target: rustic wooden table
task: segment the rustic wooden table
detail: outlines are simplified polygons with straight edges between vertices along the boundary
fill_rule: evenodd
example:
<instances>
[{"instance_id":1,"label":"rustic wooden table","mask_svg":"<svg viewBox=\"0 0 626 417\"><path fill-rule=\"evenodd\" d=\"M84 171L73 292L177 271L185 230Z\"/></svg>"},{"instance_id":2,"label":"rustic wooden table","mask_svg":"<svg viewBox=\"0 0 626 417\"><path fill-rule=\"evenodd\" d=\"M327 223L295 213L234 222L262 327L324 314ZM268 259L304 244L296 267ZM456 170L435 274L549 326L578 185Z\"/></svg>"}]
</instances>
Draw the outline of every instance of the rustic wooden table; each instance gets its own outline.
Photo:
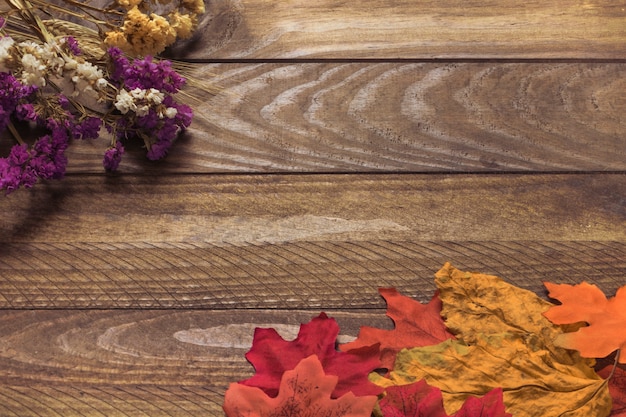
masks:
<instances>
[{"instance_id":1,"label":"rustic wooden table","mask_svg":"<svg viewBox=\"0 0 626 417\"><path fill-rule=\"evenodd\" d=\"M139 151L127 156L116 176L100 171L99 141L72 147L68 177L1 198L0 240L0 416L219 416L227 384L249 377L253 370L244 358L255 326L280 326L287 336L322 310L337 318L345 335L355 335L362 323L391 328L376 288L389 285L424 302L434 293L433 274L447 261L460 268L498 275L510 282L543 295L542 280L573 283L593 281L610 295L626 281L626 0L513 0L387 1L211 0L197 38L173 53L196 61L197 74L222 89L198 104L195 122L164 162L148 163Z\"/></svg>"}]
</instances>

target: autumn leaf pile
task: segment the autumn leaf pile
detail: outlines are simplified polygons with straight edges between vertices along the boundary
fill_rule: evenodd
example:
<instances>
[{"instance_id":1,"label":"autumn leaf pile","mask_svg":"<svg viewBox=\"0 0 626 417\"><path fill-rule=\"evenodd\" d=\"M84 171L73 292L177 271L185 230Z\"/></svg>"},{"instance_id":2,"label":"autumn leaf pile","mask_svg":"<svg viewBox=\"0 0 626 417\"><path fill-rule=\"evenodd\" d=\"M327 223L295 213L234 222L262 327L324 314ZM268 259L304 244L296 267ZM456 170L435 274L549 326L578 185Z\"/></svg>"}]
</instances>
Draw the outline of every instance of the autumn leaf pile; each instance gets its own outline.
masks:
<instances>
[{"instance_id":1,"label":"autumn leaf pile","mask_svg":"<svg viewBox=\"0 0 626 417\"><path fill-rule=\"evenodd\" d=\"M256 328L252 347L246 356L255 369L254 377L229 385L223 407L227 417L311 417L315 416L378 417L557 417L591 417L626 416L626 372L620 364L626 363L626 355L618 356L626 341L626 285L610 300L595 286L585 283L573 286L545 283L549 296L561 304L553 304L526 290L513 286L494 276L461 271L447 264L434 276L438 291L428 304L422 304L398 293L395 289L379 289L388 306L387 314L396 324L392 331L363 326L354 342L336 345L339 327L336 321L323 313L302 325L296 339L286 342L274 329ZM606 357L615 354L615 364L605 364Z\"/></svg>"}]
</instances>

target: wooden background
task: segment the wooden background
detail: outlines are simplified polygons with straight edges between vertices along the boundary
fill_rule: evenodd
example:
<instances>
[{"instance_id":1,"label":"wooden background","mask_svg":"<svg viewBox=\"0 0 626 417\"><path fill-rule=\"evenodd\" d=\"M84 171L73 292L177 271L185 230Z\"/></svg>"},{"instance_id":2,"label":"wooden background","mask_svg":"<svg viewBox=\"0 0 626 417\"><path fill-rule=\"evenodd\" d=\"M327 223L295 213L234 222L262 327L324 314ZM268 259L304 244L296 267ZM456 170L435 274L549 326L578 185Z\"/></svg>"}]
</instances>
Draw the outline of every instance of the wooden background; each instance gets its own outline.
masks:
<instances>
[{"instance_id":1,"label":"wooden background","mask_svg":"<svg viewBox=\"0 0 626 417\"><path fill-rule=\"evenodd\" d=\"M618 0L386 0L341 1L337 0L213 0L195 39L173 49L170 55L195 61L196 75L219 87L220 93L201 97L194 123L164 162L147 162L139 148L127 154L117 175L105 175L100 166L106 139L73 146L67 178L2 197L0 225L0 416L219 416L227 384L251 376L254 369L244 360L255 326L277 326L285 337L294 337L299 324L324 311L337 318L346 341L364 324L392 328L376 288L391 285L423 302L434 292L433 275L447 260L459 268L495 274L545 297L542 280L575 283L586 280L597 284L610 295L626 281L626 1Z\"/></svg>"}]
</instances>

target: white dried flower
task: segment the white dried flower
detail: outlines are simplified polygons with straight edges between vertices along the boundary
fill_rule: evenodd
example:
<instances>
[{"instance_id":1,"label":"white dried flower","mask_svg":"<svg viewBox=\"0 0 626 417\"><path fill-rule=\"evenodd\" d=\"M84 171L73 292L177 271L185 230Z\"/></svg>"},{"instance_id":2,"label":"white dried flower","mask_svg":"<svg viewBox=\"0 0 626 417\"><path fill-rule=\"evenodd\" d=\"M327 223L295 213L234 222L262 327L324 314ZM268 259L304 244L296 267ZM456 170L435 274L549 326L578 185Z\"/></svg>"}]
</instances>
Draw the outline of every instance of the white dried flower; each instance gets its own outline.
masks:
<instances>
[{"instance_id":1,"label":"white dried flower","mask_svg":"<svg viewBox=\"0 0 626 417\"><path fill-rule=\"evenodd\" d=\"M24 53L28 53L36 55L40 55L40 53L41 47L36 43L32 41L23 41L18 44L18 46L23 52Z\"/></svg>"},{"instance_id":2,"label":"white dried flower","mask_svg":"<svg viewBox=\"0 0 626 417\"><path fill-rule=\"evenodd\" d=\"M162 92L156 89L152 88L150 88L146 93L145 98L149 101L157 105L161 104L165 96Z\"/></svg>"},{"instance_id":3,"label":"white dried flower","mask_svg":"<svg viewBox=\"0 0 626 417\"><path fill-rule=\"evenodd\" d=\"M150 107L148 105L144 104L145 105L137 106L136 111L135 111L138 117L142 117L147 115L149 112Z\"/></svg>"},{"instance_id":4,"label":"white dried flower","mask_svg":"<svg viewBox=\"0 0 626 417\"><path fill-rule=\"evenodd\" d=\"M144 99L145 98L146 90L140 89L141 88L136 88L132 90L131 89L130 93L132 96L134 98L138 100Z\"/></svg>"},{"instance_id":5,"label":"white dried flower","mask_svg":"<svg viewBox=\"0 0 626 417\"><path fill-rule=\"evenodd\" d=\"M89 62L85 62L73 61L76 62L75 70L71 78L71 79L75 86L75 90L72 96L77 96L81 93L85 93L90 96L96 98L98 97L97 89L101 91L106 87L107 83L104 79L102 70L95 66Z\"/></svg>"},{"instance_id":6,"label":"white dried flower","mask_svg":"<svg viewBox=\"0 0 626 417\"><path fill-rule=\"evenodd\" d=\"M176 108L172 107L168 107L165 111L164 113L167 118L171 119L175 117L177 115L178 111Z\"/></svg>"},{"instance_id":7,"label":"white dried flower","mask_svg":"<svg viewBox=\"0 0 626 417\"><path fill-rule=\"evenodd\" d=\"M117 110L119 110L122 114L126 114L129 111L136 111L137 107L132 96L129 92L123 89L117 94L114 104Z\"/></svg>"},{"instance_id":8,"label":"white dried flower","mask_svg":"<svg viewBox=\"0 0 626 417\"><path fill-rule=\"evenodd\" d=\"M108 85L108 81L104 78L100 78L98 79L97 79L95 84L97 89L100 90L104 90Z\"/></svg>"},{"instance_id":9,"label":"white dried flower","mask_svg":"<svg viewBox=\"0 0 626 417\"><path fill-rule=\"evenodd\" d=\"M77 74L82 78L88 81L96 81L104 77L102 70L95 66L89 62L78 63L76 70Z\"/></svg>"},{"instance_id":10,"label":"white dried flower","mask_svg":"<svg viewBox=\"0 0 626 417\"><path fill-rule=\"evenodd\" d=\"M23 69L22 73L21 78L22 83L35 86L42 87L46 85L45 75L46 65L31 53L27 53L22 56L21 62Z\"/></svg>"},{"instance_id":11,"label":"white dried flower","mask_svg":"<svg viewBox=\"0 0 626 417\"><path fill-rule=\"evenodd\" d=\"M8 69L6 65L6 61L11 58L10 51L14 44L14 40L10 37L6 36L0 38L0 71L5 72L9 72L9 67Z\"/></svg>"},{"instance_id":12,"label":"white dried flower","mask_svg":"<svg viewBox=\"0 0 626 417\"><path fill-rule=\"evenodd\" d=\"M39 58L46 65L48 73L55 73L60 76L61 76L65 66L65 61L60 55L60 49L56 43L57 42L51 41L53 42L42 44L44 45L38 48Z\"/></svg>"},{"instance_id":13,"label":"white dried flower","mask_svg":"<svg viewBox=\"0 0 626 417\"><path fill-rule=\"evenodd\" d=\"M65 70L70 71L75 70L78 66L78 62L74 57L67 55L65 56L64 57L65 63L64 68Z\"/></svg>"}]
</instances>

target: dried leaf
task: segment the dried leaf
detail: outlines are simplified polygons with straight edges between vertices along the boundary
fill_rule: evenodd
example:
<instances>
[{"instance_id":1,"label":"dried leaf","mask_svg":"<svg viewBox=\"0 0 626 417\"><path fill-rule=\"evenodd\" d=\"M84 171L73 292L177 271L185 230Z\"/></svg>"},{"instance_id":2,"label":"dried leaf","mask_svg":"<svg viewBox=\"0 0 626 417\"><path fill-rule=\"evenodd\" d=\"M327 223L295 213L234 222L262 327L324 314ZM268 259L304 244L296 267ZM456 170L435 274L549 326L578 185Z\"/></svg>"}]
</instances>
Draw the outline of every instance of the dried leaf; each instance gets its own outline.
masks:
<instances>
[{"instance_id":1,"label":"dried leaf","mask_svg":"<svg viewBox=\"0 0 626 417\"><path fill-rule=\"evenodd\" d=\"M331 395L338 381L338 377L325 375L322 365L316 355L312 355L299 362L295 369L285 372L281 381L278 395L274 398L270 397L260 389L236 383L231 384L225 395L225 401L223 407L227 417L315 417L323 416L336 417L370 417L372 411L377 400L377 396L366 396L358 397L351 393L347 393L337 399L331 399Z\"/></svg>"},{"instance_id":2,"label":"dried leaf","mask_svg":"<svg viewBox=\"0 0 626 417\"><path fill-rule=\"evenodd\" d=\"M422 304L408 297L402 295L393 288L382 288L378 290L387 303L387 314L395 323L395 330L386 330L365 326L361 327L356 340L339 346L340 350L346 352L353 349L380 343L382 366L391 370L397 353L402 349L436 344L454 336L448 332L440 314L441 308L441 301L436 293L428 304Z\"/></svg>"},{"instance_id":3,"label":"dried leaf","mask_svg":"<svg viewBox=\"0 0 626 417\"><path fill-rule=\"evenodd\" d=\"M447 263L435 274L435 282L439 289L439 295L442 300L442 314L445 318L445 324L452 333L470 344L474 336L480 333L496 333L505 332L538 334L547 331L555 336L561 332L560 328L551 325L541 314L553 304L541 299L534 293L509 284L498 277L484 274L461 271Z\"/></svg>"},{"instance_id":4,"label":"dried leaf","mask_svg":"<svg viewBox=\"0 0 626 417\"><path fill-rule=\"evenodd\" d=\"M294 368L301 360L311 355L317 355L323 366L325 372L330 375L338 376L339 380L332 394L334 399L350 391L358 396L375 395L381 393L381 389L368 381L368 374L380 366L378 345L364 347L347 352L340 352L336 350L336 340L339 333L339 327L335 320L323 313L306 324L302 324L297 338L292 341L286 341L273 329L256 328L252 346L246 357L256 370L256 374L252 377L239 383L260 388L267 394L276 397L283 373Z\"/></svg>"},{"instance_id":5,"label":"dried leaf","mask_svg":"<svg viewBox=\"0 0 626 417\"><path fill-rule=\"evenodd\" d=\"M467 395L481 396L493 389L502 387L506 409L517 417L588 416L609 416L611 400L606 383L592 369L593 361L580 358L577 352L556 347L552 340L563 331L541 315L549 304L530 292L513 286L493 276L463 272L447 264L435 276L443 304L442 311L449 329L460 339L444 341L438 345L399 351L394 367L388 379L373 373L369 378L383 386L408 384L423 379L442 390L445 408L448 412L460 408Z\"/></svg>"},{"instance_id":6,"label":"dried leaf","mask_svg":"<svg viewBox=\"0 0 626 417\"><path fill-rule=\"evenodd\" d=\"M451 417L445 412L441 390L428 384L424 379L411 384L400 386L391 386L386 389L384 398L380 400L378 413L383 417ZM506 412L502 397L502 389L494 389L481 398L473 397L467 398L462 407L453 417L511 417L512 415Z\"/></svg>"},{"instance_id":7,"label":"dried leaf","mask_svg":"<svg viewBox=\"0 0 626 417\"><path fill-rule=\"evenodd\" d=\"M544 282L550 297L560 301L561 305L553 306L543 315L556 324L570 324L580 322L587 322L589 326L581 327L576 331L558 335L555 341L556 345L562 347L579 351L581 356L589 358L602 358L607 356L615 350L626 348L626 286L619 288L614 298L608 299L597 286L584 282L578 285L556 284ZM621 364L626 364L626 355L621 355L619 360Z\"/></svg>"}]
</instances>

